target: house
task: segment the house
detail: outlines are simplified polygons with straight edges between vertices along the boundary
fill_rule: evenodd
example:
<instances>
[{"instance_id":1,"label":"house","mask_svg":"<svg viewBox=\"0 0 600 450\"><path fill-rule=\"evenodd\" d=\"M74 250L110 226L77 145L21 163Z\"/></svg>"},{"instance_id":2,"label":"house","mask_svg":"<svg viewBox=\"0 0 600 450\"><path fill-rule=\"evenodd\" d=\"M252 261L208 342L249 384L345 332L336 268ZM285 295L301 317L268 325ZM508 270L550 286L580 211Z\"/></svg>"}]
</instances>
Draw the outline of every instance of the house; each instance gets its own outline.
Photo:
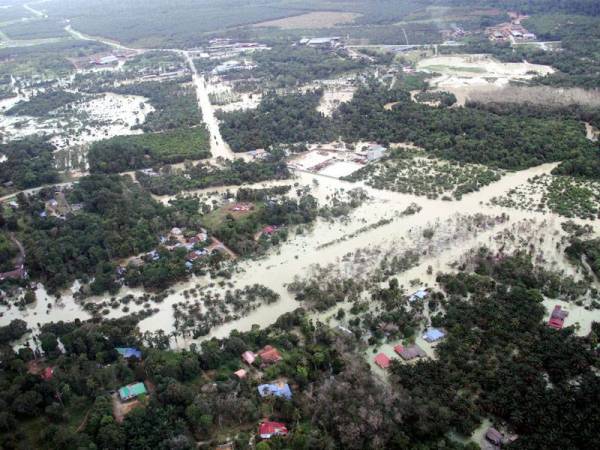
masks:
<instances>
[{"instance_id":1,"label":"house","mask_svg":"<svg viewBox=\"0 0 600 450\"><path fill-rule=\"evenodd\" d=\"M134 383L123 387L118 390L119 398L124 402L135 398L141 395L147 394L146 388L143 382L137 382L139 383Z\"/></svg>"},{"instance_id":2,"label":"house","mask_svg":"<svg viewBox=\"0 0 600 450\"><path fill-rule=\"evenodd\" d=\"M536 35L533 33L528 32L523 34L523 39L526 40L534 40L536 39Z\"/></svg>"},{"instance_id":3,"label":"house","mask_svg":"<svg viewBox=\"0 0 600 450\"><path fill-rule=\"evenodd\" d=\"M268 154L265 149L261 149L263 148L259 149L256 149L248 152L248 154L254 158L255 159L261 159L265 158Z\"/></svg>"},{"instance_id":4,"label":"house","mask_svg":"<svg viewBox=\"0 0 600 450\"><path fill-rule=\"evenodd\" d=\"M54 368L52 367L46 367L42 372L40 375L43 380L48 381L52 379L53 377L54 372Z\"/></svg>"},{"instance_id":5,"label":"house","mask_svg":"<svg viewBox=\"0 0 600 450\"><path fill-rule=\"evenodd\" d=\"M367 151L367 160L370 161L374 161L382 158L383 157L386 150L385 147L378 145L370 145Z\"/></svg>"},{"instance_id":6,"label":"house","mask_svg":"<svg viewBox=\"0 0 600 450\"><path fill-rule=\"evenodd\" d=\"M423 336L423 339L428 342L434 342L441 339L445 336L444 332L436 328L429 328L425 333Z\"/></svg>"},{"instance_id":7,"label":"house","mask_svg":"<svg viewBox=\"0 0 600 450\"><path fill-rule=\"evenodd\" d=\"M379 354L375 356L374 361L379 367L383 369L387 369L390 365L391 361L389 357L383 353L379 353Z\"/></svg>"},{"instance_id":8,"label":"house","mask_svg":"<svg viewBox=\"0 0 600 450\"><path fill-rule=\"evenodd\" d=\"M398 345L394 347L394 351L403 359L407 361L417 358L426 356L425 352L417 345L413 344L414 345L406 346Z\"/></svg>"},{"instance_id":9,"label":"house","mask_svg":"<svg viewBox=\"0 0 600 450\"><path fill-rule=\"evenodd\" d=\"M234 375L239 379L245 379L247 375L247 371L243 369L240 369L236 371L235 370Z\"/></svg>"},{"instance_id":10,"label":"house","mask_svg":"<svg viewBox=\"0 0 600 450\"><path fill-rule=\"evenodd\" d=\"M260 397L277 397L284 398L291 401L292 395L291 389L288 384L281 382L270 384L262 384L257 387Z\"/></svg>"},{"instance_id":11,"label":"house","mask_svg":"<svg viewBox=\"0 0 600 450\"><path fill-rule=\"evenodd\" d=\"M135 348L125 347L118 347L114 349L124 358L127 359L135 358L133 359L141 360L142 358L142 353L139 349Z\"/></svg>"},{"instance_id":12,"label":"house","mask_svg":"<svg viewBox=\"0 0 600 450\"><path fill-rule=\"evenodd\" d=\"M569 313L568 311L562 309L560 305L556 305L553 310L551 314L550 318L548 322L548 326L558 330L562 329L564 325L564 322Z\"/></svg>"},{"instance_id":13,"label":"house","mask_svg":"<svg viewBox=\"0 0 600 450\"><path fill-rule=\"evenodd\" d=\"M256 358L256 356L253 352L249 351L245 351L241 356L242 360L248 364L248 365L252 365L254 362Z\"/></svg>"},{"instance_id":14,"label":"house","mask_svg":"<svg viewBox=\"0 0 600 450\"><path fill-rule=\"evenodd\" d=\"M409 298L409 302L413 302L417 300L422 300L426 298L429 294L426 289L420 289L412 294Z\"/></svg>"},{"instance_id":15,"label":"house","mask_svg":"<svg viewBox=\"0 0 600 450\"><path fill-rule=\"evenodd\" d=\"M306 41L305 45L313 47L325 48L329 47L333 47L337 46L340 42L341 38L339 37L323 37L319 38L313 38Z\"/></svg>"},{"instance_id":16,"label":"house","mask_svg":"<svg viewBox=\"0 0 600 450\"><path fill-rule=\"evenodd\" d=\"M284 436L288 434L288 431L285 424L277 422L267 421L263 421L259 426L259 435L261 439L269 439L273 436Z\"/></svg>"},{"instance_id":17,"label":"house","mask_svg":"<svg viewBox=\"0 0 600 450\"><path fill-rule=\"evenodd\" d=\"M270 226L266 226L262 229L262 233L265 234L270 235L272 234L276 231L276 227L274 226L268 225Z\"/></svg>"},{"instance_id":18,"label":"house","mask_svg":"<svg viewBox=\"0 0 600 450\"><path fill-rule=\"evenodd\" d=\"M501 445L503 441L503 434L494 428L490 427L487 431L485 435L486 440L487 440L491 443L497 446Z\"/></svg>"},{"instance_id":19,"label":"house","mask_svg":"<svg viewBox=\"0 0 600 450\"><path fill-rule=\"evenodd\" d=\"M281 360L282 358L278 350L270 345L266 345L262 350L258 352L257 356L259 356L264 364L272 364L277 362Z\"/></svg>"}]
</instances>

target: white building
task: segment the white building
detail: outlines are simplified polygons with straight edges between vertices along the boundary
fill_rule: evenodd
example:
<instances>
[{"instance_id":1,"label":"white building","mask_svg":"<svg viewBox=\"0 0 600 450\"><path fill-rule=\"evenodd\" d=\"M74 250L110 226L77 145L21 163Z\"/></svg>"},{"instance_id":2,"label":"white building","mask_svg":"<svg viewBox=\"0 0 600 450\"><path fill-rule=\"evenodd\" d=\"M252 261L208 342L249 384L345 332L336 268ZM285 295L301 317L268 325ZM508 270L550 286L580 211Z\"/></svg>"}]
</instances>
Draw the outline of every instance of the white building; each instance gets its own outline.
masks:
<instances>
[{"instance_id":1,"label":"white building","mask_svg":"<svg viewBox=\"0 0 600 450\"><path fill-rule=\"evenodd\" d=\"M367 151L367 160L370 161L374 161L380 159L384 156L386 150L385 147L378 145L370 145Z\"/></svg>"}]
</instances>

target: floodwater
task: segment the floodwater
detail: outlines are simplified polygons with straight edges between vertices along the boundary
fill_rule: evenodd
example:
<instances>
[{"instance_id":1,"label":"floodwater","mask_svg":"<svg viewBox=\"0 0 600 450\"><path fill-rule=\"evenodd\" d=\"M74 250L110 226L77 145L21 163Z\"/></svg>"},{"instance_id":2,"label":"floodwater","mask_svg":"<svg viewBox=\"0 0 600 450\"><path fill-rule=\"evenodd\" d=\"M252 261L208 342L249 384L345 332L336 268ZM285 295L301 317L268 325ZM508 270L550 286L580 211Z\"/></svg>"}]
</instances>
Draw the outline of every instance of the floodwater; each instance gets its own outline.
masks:
<instances>
[{"instance_id":1,"label":"floodwater","mask_svg":"<svg viewBox=\"0 0 600 450\"><path fill-rule=\"evenodd\" d=\"M548 238L538 247L545 264L559 269L571 267L566 274L578 274L556 251L556 244L560 239L560 224L564 219L549 213L509 210L487 204L492 197L498 196L535 175L549 173L556 164L546 164L523 171L507 174L499 181L463 198L457 202L447 202L363 187L372 199L351 213L350 220L331 222L318 220L313 228L293 237L258 260L245 260L238 263L240 272L233 276L234 289L257 283L263 284L280 294L281 299L274 304L261 306L246 316L213 329L207 338L227 336L234 328L245 332L255 324L267 326L273 323L279 316L301 306L285 288L297 276L307 276L317 263L322 266L333 263L342 276L363 276L377 264L376 258L360 267L343 260L344 255L366 249L401 249L422 245L423 254L419 265L397 276L401 285L408 286L410 281L418 278L423 285L435 286L435 272L452 270L449 265L462 258L472 249L484 245L492 248L528 245L544 234ZM24 318L32 327L37 323L90 317L68 292L63 294L62 299L47 312L47 303L57 302L40 288L37 293L38 301L23 312L13 308L5 311L0 323L5 324L14 318ZM150 308L158 308L159 312L139 322L141 332L162 329L167 333L173 330L173 304L186 301L182 291L198 286L205 286L212 281L208 277L194 278L174 286L165 300L160 303L150 303ZM297 179L291 182L311 186L311 193L322 202L340 189L350 190L361 185L312 174L297 173ZM488 229L480 230L466 230L461 221L464 216L479 213L496 216L504 212L510 213L510 220ZM422 230L429 226L436 228L436 244L423 244ZM352 237L347 236L368 225L373 224L381 219L393 219L391 223L365 231ZM401 217L397 214L412 203L416 203L424 209L414 215ZM119 298L130 293L139 296L143 291L124 289L115 297ZM117 317L123 313L120 308L110 308L107 317ZM198 194L238 188L237 187L200 190ZM188 346L193 340L178 338L177 346ZM141 310L143 305L128 304L131 312ZM496 235L502 232L506 233L504 240L497 240ZM529 241L517 240L530 233ZM433 267L432 275L427 274L428 265ZM86 301L107 301L108 297ZM582 317L589 313L580 312Z\"/></svg>"}]
</instances>

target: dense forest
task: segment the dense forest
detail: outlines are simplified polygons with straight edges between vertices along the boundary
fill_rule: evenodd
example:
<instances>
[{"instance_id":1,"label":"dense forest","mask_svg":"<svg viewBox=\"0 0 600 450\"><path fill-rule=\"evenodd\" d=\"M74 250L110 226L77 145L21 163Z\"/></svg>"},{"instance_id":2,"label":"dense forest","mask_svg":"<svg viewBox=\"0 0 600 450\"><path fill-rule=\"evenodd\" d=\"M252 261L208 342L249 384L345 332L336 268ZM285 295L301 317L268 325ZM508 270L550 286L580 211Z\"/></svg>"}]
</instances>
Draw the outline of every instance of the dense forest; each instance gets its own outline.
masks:
<instances>
[{"instance_id":1,"label":"dense forest","mask_svg":"<svg viewBox=\"0 0 600 450\"><path fill-rule=\"evenodd\" d=\"M90 148L88 154L88 161L91 173L117 173L151 167L157 164L167 164L178 163L188 160L210 158L209 138L207 130L202 126L194 128L183 128L157 133L147 133L139 135L119 136L94 143Z\"/></svg>"},{"instance_id":2,"label":"dense forest","mask_svg":"<svg viewBox=\"0 0 600 450\"><path fill-rule=\"evenodd\" d=\"M357 60L348 59L334 53L328 53L309 47L301 46L294 47L286 46L277 46L268 51L257 52L252 56L257 67L251 71L251 75L265 81L269 87L277 88L293 86L306 83L314 80L331 78L341 73L363 68L365 64Z\"/></svg>"},{"instance_id":3,"label":"dense forest","mask_svg":"<svg viewBox=\"0 0 600 450\"><path fill-rule=\"evenodd\" d=\"M277 179L285 179L290 177L290 173L284 160L279 156L267 161L258 162L254 161L248 162L238 159L228 163L222 168L215 167L208 164L200 163L184 171L178 170L168 170L157 176L150 175L140 172L136 173L136 178L143 187L155 195L174 195L182 191L218 186L239 185Z\"/></svg>"},{"instance_id":4,"label":"dense forest","mask_svg":"<svg viewBox=\"0 0 600 450\"><path fill-rule=\"evenodd\" d=\"M386 144L392 142L411 142L438 156L448 159L506 169L521 169L547 162L569 160L560 170L594 178L600 178L600 155L597 145L587 140L583 124L573 118L523 116L498 114L478 108L458 108L434 107L410 101L410 93L401 89L390 90L380 85L372 84L358 90L351 101L341 105L331 119L318 115L313 108L317 101L317 92L305 96L267 97L256 110L224 114L222 126L223 136L231 143L232 148L242 150L282 143L309 142L325 142L340 136L351 142L360 140L377 141ZM397 102L391 110L385 110L384 105L391 102ZM588 162L586 172L581 165L584 160ZM297 124L289 127L281 124Z\"/></svg>"},{"instance_id":5,"label":"dense forest","mask_svg":"<svg viewBox=\"0 0 600 450\"><path fill-rule=\"evenodd\" d=\"M261 148L267 148L278 143L296 143L308 141L323 141L334 138L335 134L332 133L323 115L316 110L322 95L321 89L303 94L279 96L274 93L267 93L256 110L252 110L221 113L219 117L222 121L220 126L223 137L235 152L243 152Z\"/></svg>"},{"instance_id":6,"label":"dense forest","mask_svg":"<svg viewBox=\"0 0 600 450\"><path fill-rule=\"evenodd\" d=\"M47 184L59 182L59 176L54 166L53 152L56 148L45 139L40 137L29 137L19 140L15 140L5 144L0 144L0 154L5 156L6 160L0 166L0 183L6 185L13 185L20 189L25 189Z\"/></svg>"}]
</instances>

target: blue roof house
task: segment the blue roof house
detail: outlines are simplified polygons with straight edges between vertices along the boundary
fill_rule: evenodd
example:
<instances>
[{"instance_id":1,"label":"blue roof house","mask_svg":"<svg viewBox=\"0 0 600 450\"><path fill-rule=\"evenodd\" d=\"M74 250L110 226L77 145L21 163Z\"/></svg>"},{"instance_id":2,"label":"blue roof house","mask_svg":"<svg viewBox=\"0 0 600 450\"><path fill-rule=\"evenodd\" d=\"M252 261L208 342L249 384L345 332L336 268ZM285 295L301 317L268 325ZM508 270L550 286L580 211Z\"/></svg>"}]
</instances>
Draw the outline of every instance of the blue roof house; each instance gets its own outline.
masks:
<instances>
[{"instance_id":1,"label":"blue roof house","mask_svg":"<svg viewBox=\"0 0 600 450\"><path fill-rule=\"evenodd\" d=\"M287 383L279 383L277 384L263 384L258 386L258 391L261 397L270 397L268 396L282 397L288 400L292 399L292 393L290 388Z\"/></svg>"},{"instance_id":2,"label":"blue roof house","mask_svg":"<svg viewBox=\"0 0 600 450\"><path fill-rule=\"evenodd\" d=\"M434 342L441 339L445 336L444 332L436 328L429 328L426 332L423 337L424 340L428 342Z\"/></svg>"},{"instance_id":3,"label":"blue roof house","mask_svg":"<svg viewBox=\"0 0 600 450\"><path fill-rule=\"evenodd\" d=\"M119 347L114 349L122 356L126 359L135 358L139 360L143 359L142 358L142 353L139 349L133 348L129 348Z\"/></svg>"}]
</instances>

